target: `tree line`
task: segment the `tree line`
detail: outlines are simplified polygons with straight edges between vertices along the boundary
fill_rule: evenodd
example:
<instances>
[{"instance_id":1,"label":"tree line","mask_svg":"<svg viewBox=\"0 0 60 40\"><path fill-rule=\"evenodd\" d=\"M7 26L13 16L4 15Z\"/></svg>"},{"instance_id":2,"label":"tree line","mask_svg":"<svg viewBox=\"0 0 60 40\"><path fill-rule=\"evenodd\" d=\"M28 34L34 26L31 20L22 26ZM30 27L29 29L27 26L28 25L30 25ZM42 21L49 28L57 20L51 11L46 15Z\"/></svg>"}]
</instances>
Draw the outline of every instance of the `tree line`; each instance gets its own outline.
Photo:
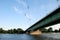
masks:
<instances>
[{"instance_id":1,"label":"tree line","mask_svg":"<svg viewBox=\"0 0 60 40\"><path fill-rule=\"evenodd\" d=\"M4 33L5 35L5 33L12 34L20 34L24 32L25 31L20 28L15 29L5 30L2 28L0 28L0 33Z\"/></svg>"},{"instance_id":2,"label":"tree line","mask_svg":"<svg viewBox=\"0 0 60 40\"><path fill-rule=\"evenodd\" d=\"M55 33L60 32L60 27L57 31L57 29L53 30L53 28L51 27L47 29L45 28L38 29L44 33L49 33L54 32Z\"/></svg>"}]
</instances>

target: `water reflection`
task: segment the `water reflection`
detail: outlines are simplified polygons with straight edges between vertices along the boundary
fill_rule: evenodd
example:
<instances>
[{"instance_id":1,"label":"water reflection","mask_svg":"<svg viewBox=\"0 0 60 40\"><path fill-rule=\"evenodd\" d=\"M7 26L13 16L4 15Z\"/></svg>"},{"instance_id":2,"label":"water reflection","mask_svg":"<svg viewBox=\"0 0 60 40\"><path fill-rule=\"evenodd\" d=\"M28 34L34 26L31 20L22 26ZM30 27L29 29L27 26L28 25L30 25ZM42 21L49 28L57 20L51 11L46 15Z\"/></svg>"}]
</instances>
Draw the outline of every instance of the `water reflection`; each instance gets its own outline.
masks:
<instances>
[{"instance_id":1,"label":"water reflection","mask_svg":"<svg viewBox=\"0 0 60 40\"><path fill-rule=\"evenodd\" d=\"M55 38L53 38L55 36L51 37L50 33L49 36L47 34L42 34L42 35L29 35L29 34L0 34L0 40L60 40L60 39L55 39ZM46 36L45 36L46 35ZM50 36L50 37L49 37Z\"/></svg>"},{"instance_id":2,"label":"water reflection","mask_svg":"<svg viewBox=\"0 0 60 40\"><path fill-rule=\"evenodd\" d=\"M22 34L21 36L20 34L20 39L23 40L35 40L33 36L31 35L26 34Z\"/></svg>"},{"instance_id":3,"label":"water reflection","mask_svg":"<svg viewBox=\"0 0 60 40\"><path fill-rule=\"evenodd\" d=\"M32 35L24 34L0 34L0 40L35 40L35 39Z\"/></svg>"}]
</instances>

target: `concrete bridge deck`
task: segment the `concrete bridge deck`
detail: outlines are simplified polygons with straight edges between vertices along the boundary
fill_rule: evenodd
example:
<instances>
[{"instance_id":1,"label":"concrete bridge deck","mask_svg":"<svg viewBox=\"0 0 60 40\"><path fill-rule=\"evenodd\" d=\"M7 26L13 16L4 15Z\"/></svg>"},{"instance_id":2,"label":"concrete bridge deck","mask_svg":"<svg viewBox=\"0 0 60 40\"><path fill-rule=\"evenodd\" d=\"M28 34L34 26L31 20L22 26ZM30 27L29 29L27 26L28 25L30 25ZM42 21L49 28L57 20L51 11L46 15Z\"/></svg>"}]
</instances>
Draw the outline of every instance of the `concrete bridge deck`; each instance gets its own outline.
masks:
<instances>
[{"instance_id":1,"label":"concrete bridge deck","mask_svg":"<svg viewBox=\"0 0 60 40\"><path fill-rule=\"evenodd\" d=\"M60 23L60 7L59 7L56 9L48 15L42 19L38 21L38 22L34 24L25 31L26 32L30 33L32 32L35 33L33 32L40 28L49 27L47 26L53 25L59 23Z\"/></svg>"}]
</instances>

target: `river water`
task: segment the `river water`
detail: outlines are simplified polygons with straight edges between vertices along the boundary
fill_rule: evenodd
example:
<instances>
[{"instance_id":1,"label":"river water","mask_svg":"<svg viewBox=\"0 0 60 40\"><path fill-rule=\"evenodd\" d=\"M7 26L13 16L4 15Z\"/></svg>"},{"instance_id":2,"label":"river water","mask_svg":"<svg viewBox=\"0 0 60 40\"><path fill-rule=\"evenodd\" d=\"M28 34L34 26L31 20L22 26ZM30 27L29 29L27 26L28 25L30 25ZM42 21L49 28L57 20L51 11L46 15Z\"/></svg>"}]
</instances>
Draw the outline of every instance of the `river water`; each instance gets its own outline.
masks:
<instances>
[{"instance_id":1,"label":"river water","mask_svg":"<svg viewBox=\"0 0 60 40\"><path fill-rule=\"evenodd\" d=\"M60 33L44 33L44 34L36 36L37 35L33 36L35 35L23 34L0 34L0 40L60 40Z\"/></svg>"}]
</instances>

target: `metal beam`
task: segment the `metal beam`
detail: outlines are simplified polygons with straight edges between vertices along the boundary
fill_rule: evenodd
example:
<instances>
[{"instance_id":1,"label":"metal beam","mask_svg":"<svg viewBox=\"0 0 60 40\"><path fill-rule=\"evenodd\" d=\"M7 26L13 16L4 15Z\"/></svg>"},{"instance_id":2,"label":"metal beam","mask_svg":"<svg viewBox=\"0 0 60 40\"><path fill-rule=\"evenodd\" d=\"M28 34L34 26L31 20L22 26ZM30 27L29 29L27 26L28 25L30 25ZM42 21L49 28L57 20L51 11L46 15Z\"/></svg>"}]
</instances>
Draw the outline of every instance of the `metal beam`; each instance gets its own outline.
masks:
<instances>
[{"instance_id":1,"label":"metal beam","mask_svg":"<svg viewBox=\"0 0 60 40\"><path fill-rule=\"evenodd\" d=\"M40 20L29 28L24 32L30 32L36 30L40 28L46 27L52 25L59 23L60 23L60 7L58 8L48 15L42 19Z\"/></svg>"}]
</instances>

